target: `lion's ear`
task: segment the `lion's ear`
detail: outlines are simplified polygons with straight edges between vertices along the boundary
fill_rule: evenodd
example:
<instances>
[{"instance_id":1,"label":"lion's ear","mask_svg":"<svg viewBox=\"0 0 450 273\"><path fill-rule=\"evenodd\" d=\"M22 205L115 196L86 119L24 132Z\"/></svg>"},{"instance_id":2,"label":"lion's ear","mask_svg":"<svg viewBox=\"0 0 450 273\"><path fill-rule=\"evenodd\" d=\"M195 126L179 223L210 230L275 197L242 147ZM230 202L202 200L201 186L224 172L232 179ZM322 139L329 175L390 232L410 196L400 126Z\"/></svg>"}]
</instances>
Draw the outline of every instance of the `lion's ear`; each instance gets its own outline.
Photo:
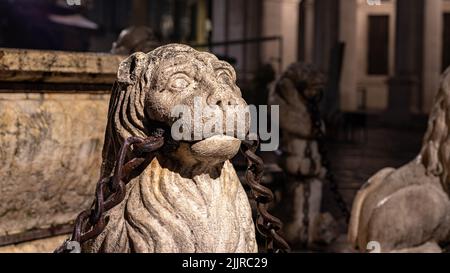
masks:
<instances>
[{"instance_id":1,"label":"lion's ear","mask_svg":"<svg viewBox=\"0 0 450 273\"><path fill-rule=\"evenodd\" d=\"M120 63L118 70L117 78L119 83L129 84L130 85L134 85L141 76L141 75L146 69L148 65L148 58L147 54L140 52L136 52L131 55Z\"/></svg>"}]
</instances>

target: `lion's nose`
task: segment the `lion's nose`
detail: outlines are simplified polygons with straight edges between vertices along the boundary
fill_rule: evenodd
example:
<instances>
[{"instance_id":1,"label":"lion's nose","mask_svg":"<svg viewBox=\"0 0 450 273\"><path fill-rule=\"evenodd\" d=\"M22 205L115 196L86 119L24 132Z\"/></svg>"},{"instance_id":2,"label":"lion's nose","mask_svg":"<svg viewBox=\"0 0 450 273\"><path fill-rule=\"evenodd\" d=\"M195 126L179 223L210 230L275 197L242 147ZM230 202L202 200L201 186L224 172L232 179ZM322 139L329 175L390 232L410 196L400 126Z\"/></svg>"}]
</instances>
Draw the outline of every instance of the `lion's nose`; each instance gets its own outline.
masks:
<instances>
[{"instance_id":1,"label":"lion's nose","mask_svg":"<svg viewBox=\"0 0 450 273\"><path fill-rule=\"evenodd\" d=\"M234 105L238 105L238 102L236 98L235 98L231 95L224 93L226 92L221 91L211 94L207 99L207 104L213 106L213 105L217 105L222 108L223 108L227 106Z\"/></svg>"},{"instance_id":2,"label":"lion's nose","mask_svg":"<svg viewBox=\"0 0 450 273\"><path fill-rule=\"evenodd\" d=\"M217 105L222 108L228 106L233 105L237 105L237 101L233 98L225 98L217 96L210 96L208 99L208 104L211 105Z\"/></svg>"}]
</instances>

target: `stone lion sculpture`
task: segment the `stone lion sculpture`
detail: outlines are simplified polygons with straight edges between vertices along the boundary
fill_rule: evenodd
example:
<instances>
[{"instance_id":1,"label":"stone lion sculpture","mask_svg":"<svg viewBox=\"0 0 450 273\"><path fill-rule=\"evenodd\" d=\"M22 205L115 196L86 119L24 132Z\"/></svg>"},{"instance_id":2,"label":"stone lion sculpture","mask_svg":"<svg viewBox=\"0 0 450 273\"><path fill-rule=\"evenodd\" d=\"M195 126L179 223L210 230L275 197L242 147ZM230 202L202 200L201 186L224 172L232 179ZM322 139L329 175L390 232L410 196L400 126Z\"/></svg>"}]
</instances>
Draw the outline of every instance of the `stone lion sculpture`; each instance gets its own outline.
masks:
<instances>
[{"instance_id":1,"label":"stone lion sculpture","mask_svg":"<svg viewBox=\"0 0 450 273\"><path fill-rule=\"evenodd\" d=\"M131 54L135 52L147 52L152 50L158 47L160 43L154 32L150 27L144 26L132 26L121 31L117 39L113 44L111 49L111 53L116 54L120 54L127 55Z\"/></svg>"},{"instance_id":2,"label":"stone lion sculpture","mask_svg":"<svg viewBox=\"0 0 450 273\"><path fill-rule=\"evenodd\" d=\"M450 172L450 74L450 69L447 69L442 78L441 85L429 118L428 129L425 135L422 148L418 156L414 160L398 169L387 168L380 171L370 178L358 193L354 201L348 235L351 243L362 251L369 249L384 252L442 252L440 245L449 241L450 229L450 202L449 198Z\"/></svg>"},{"instance_id":3,"label":"stone lion sculpture","mask_svg":"<svg viewBox=\"0 0 450 273\"><path fill-rule=\"evenodd\" d=\"M126 196L123 202L108 212L109 220L106 227L98 237L83 244L83 251L90 252L257 252L255 230L248 198L233 167L229 161L239 150L241 141L234 137L217 135L198 141L180 141L176 149L169 153L159 153L140 175L130 181L127 185ZM177 44L169 44L158 48L146 54L139 52L132 55L121 63L118 72L118 79L113 90L109 108L108 121L103 152L102 177L108 177L113 171L114 161L121 145L129 136L149 137L157 127L169 128L177 119L171 116L171 109L177 105L186 105L192 109L195 97L200 98L203 104L214 105L239 105L246 106L239 89L235 83L236 77L234 69L227 63L219 60L212 54L195 50L189 46ZM249 131L248 119L243 125Z\"/></svg>"},{"instance_id":4,"label":"stone lion sculpture","mask_svg":"<svg viewBox=\"0 0 450 273\"><path fill-rule=\"evenodd\" d=\"M312 66L301 62L297 62L290 65L278 80L274 88L270 91L269 100L269 105L279 105L280 113L280 126L282 134L280 146L283 153L280 165L288 176L288 179L284 185L280 205L280 215L284 215L283 219L284 225L283 231L287 240L294 245L301 243L309 244L315 241L323 241L330 243L335 237L332 226L336 223L329 214L321 214L322 188L326 171L321 162L321 156L318 148L318 144L315 138L311 116L308 109L308 100L313 100L317 105L325 87L325 76ZM303 216L307 205L308 214L307 219ZM305 229L305 220L307 220L308 225ZM322 123L321 130L325 130Z\"/></svg>"}]
</instances>

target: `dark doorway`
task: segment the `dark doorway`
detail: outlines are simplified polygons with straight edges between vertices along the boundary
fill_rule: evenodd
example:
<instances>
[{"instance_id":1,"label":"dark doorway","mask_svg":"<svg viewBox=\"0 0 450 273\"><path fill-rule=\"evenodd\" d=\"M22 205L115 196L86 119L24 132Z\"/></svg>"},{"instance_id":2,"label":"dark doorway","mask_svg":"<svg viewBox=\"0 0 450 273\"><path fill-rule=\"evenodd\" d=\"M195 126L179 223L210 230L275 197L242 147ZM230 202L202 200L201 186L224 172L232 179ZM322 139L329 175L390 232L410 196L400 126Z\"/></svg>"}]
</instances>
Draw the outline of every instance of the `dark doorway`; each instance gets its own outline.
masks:
<instances>
[{"instance_id":1,"label":"dark doorway","mask_svg":"<svg viewBox=\"0 0 450 273\"><path fill-rule=\"evenodd\" d=\"M442 62L442 70L444 71L446 68L450 66L450 13L444 13L444 17L443 22L444 22L443 35L443 43Z\"/></svg>"},{"instance_id":2,"label":"dark doorway","mask_svg":"<svg viewBox=\"0 0 450 273\"><path fill-rule=\"evenodd\" d=\"M369 75L388 75L389 49L389 15L373 15L368 17L368 54L367 58L368 62L367 70Z\"/></svg>"}]
</instances>

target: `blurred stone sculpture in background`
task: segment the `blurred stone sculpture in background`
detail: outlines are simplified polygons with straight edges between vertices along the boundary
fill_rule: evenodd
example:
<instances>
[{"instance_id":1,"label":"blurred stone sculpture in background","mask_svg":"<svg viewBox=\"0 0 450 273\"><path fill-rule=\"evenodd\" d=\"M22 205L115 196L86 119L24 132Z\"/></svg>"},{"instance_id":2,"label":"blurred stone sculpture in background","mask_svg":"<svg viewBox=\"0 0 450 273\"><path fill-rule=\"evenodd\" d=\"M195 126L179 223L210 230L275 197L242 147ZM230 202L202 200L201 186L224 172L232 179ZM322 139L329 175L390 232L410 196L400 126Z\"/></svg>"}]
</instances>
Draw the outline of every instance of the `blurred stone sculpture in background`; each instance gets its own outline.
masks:
<instances>
[{"instance_id":1,"label":"blurred stone sculpture in background","mask_svg":"<svg viewBox=\"0 0 450 273\"><path fill-rule=\"evenodd\" d=\"M321 98L325 82L324 75L309 65L302 63L292 63L282 75L269 95L269 105L279 105L280 113L281 142L282 158L280 164L287 176L278 206L280 216L284 215L284 233L290 245L297 245L301 244L305 247L313 243L331 243L337 237L337 224L329 213L321 214L322 191L323 181L327 170L322 165L322 161L316 137L318 131L324 133L324 125L317 113L318 104Z\"/></svg>"},{"instance_id":2,"label":"blurred stone sculpture in background","mask_svg":"<svg viewBox=\"0 0 450 273\"><path fill-rule=\"evenodd\" d=\"M114 54L129 55L135 52L142 52L146 53L158 47L160 44L159 40L152 29L146 26L132 26L121 31L117 40L113 43L111 51Z\"/></svg>"},{"instance_id":3,"label":"blurred stone sculpture in background","mask_svg":"<svg viewBox=\"0 0 450 273\"><path fill-rule=\"evenodd\" d=\"M349 239L353 246L361 251L365 251L372 246L377 245L380 252L442 252L441 247L448 245L450 232L450 202L449 198L450 180L450 67L444 73L428 123L428 129L425 135L422 148L418 156L411 162L397 169L385 168L371 177L358 193L354 201L349 229Z\"/></svg>"}]
</instances>

